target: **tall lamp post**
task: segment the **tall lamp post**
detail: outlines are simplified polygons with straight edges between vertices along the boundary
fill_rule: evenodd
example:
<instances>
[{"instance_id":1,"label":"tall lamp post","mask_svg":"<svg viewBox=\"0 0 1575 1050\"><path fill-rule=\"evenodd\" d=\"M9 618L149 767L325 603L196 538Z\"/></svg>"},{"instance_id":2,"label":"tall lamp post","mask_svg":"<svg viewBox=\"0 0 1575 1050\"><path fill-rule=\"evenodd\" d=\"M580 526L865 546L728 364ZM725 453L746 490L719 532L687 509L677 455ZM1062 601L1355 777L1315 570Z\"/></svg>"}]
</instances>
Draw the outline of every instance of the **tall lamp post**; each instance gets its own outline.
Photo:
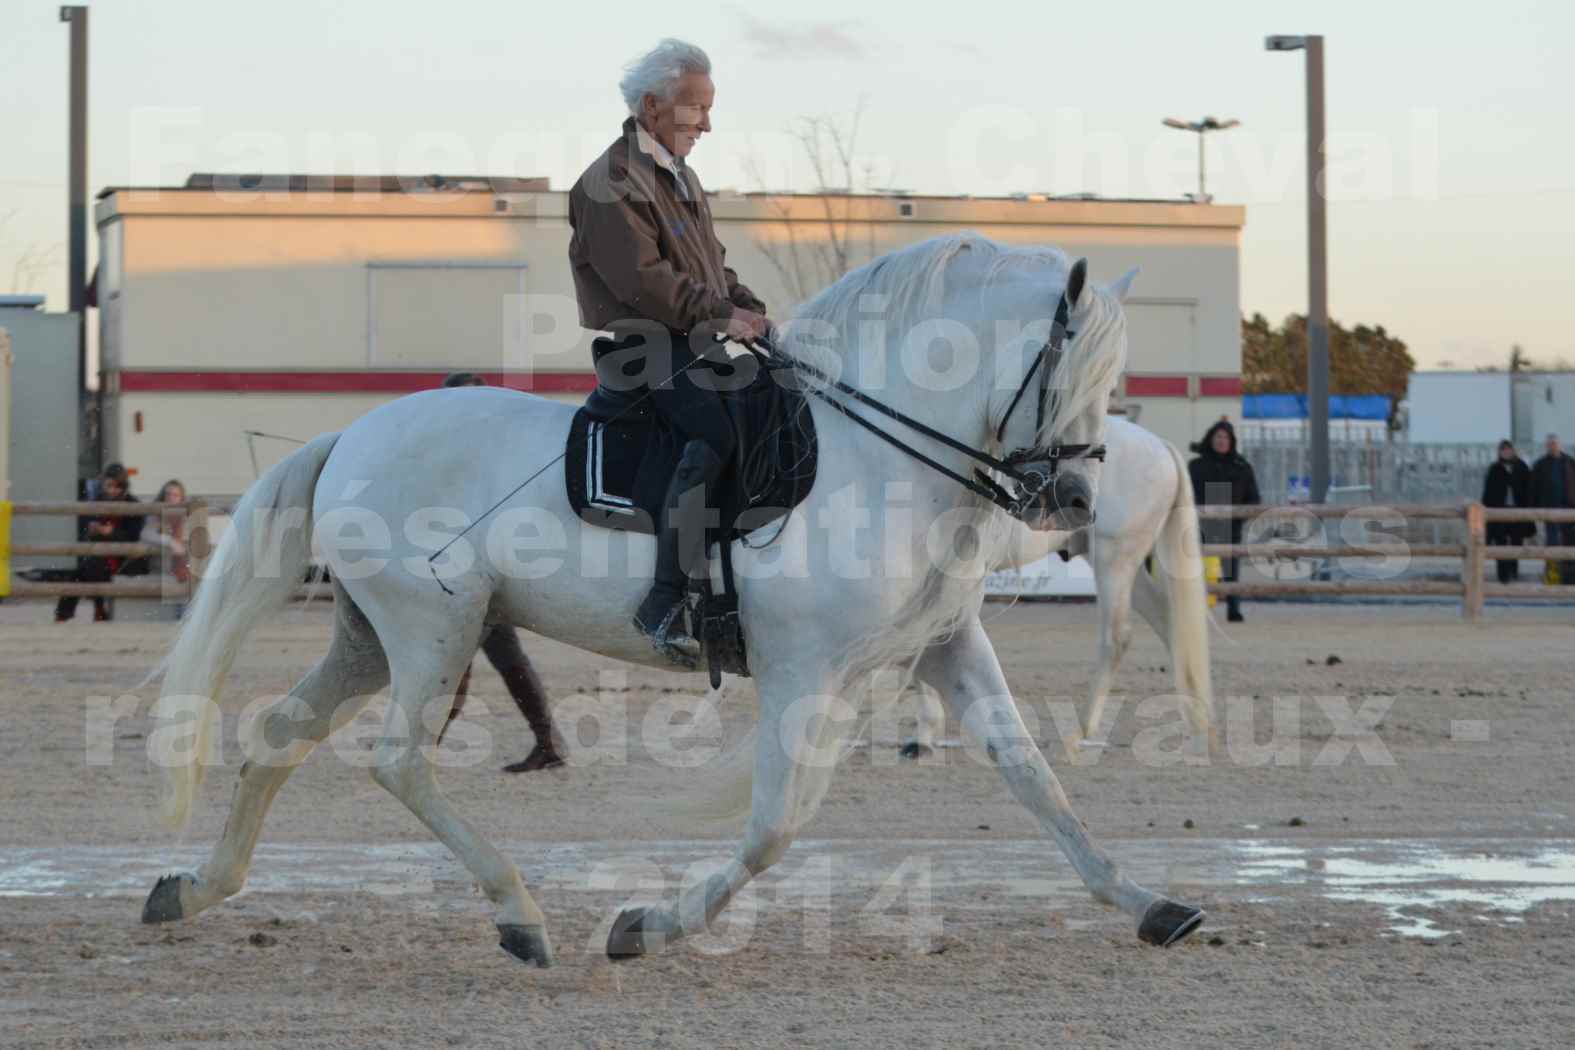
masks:
<instances>
[{"instance_id":1,"label":"tall lamp post","mask_svg":"<svg viewBox=\"0 0 1575 1050\"><path fill-rule=\"evenodd\" d=\"M1198 135L1198 187L1197 199L1199 203L1206 203L1209 199L1206 190L1205 140L1207 133L1226 130L1239 126L1240 121L1233 119L1221 121L1212 116L1206 116L1202 120L1189 122L1175 118L1167 118L1162 121L1165 126L1180 130L1192 132Z\"/></svg>"},{"instance_id":2,"label":"tall lamp post","mask_svg":"<svg viewBox=\"0 0 1575 1050\"><path fill-rule=\"evenodd\" d=\"M1309 305L1307 329L1308 347L1308 391L1311 473L1309 498L1314 505L1325 501L1329 483L1329 327L1327 297L1327 251L1325 178L1324 39L1321 35L1272 35L1264 40L1267 51L1305 51L1308 209Z\"/></svg>"},{"instance_id":3,"label":"tall lamp post","mask_svg":"<svg viewBox=\"0 0 1575 1050\"><path fill-rule=\"evenodd\" d=\"M102 468L102 419L97 419L90 432L88 421L87 355L88 351L86 313L88 201L87 188L88 8L82 5L66 5L59 8L59 21L69 24L69 62L68 83L69 105L68 146L68 309L77 315L78 331L79 465L79 475L92 476ZM89 434L96 435L93 442L88 441Z\"/></svg>"}]
</instances>

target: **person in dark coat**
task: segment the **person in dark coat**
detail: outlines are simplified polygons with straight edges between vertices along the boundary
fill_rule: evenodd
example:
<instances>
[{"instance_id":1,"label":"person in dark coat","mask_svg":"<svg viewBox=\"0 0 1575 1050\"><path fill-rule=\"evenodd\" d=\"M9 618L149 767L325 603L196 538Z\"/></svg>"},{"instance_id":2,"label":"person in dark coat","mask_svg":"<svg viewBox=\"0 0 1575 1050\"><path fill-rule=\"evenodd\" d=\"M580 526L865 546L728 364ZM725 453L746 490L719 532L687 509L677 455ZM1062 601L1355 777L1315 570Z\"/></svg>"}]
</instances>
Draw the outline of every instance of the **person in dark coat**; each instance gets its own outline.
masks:
<instances>
[{"instance_id":1,"label":"person in dark coat","mask_svg":"<svg viewBox=\"0 0 1575 1050\"><path fill-rule=\"evenodd\" d=\"M78 517L78 542L140 543L145 518L139 516L89 516ZM147 572L146 559L130 559L120 556L79 558L75 580L85 583L108 583L116 573L132 575ZM120 463L112 463L105 468L99 477L87 483L85 497L88 502L137 502L129 492L129 474ZM55 622L65 622L74 618L79 601L76 596L59 598L55 612ZM113 599L94 597L94 621L105 622L113 619Z\"/></svg>"},{"instance_id":2,"label":"person in dark coat","mask_svg":"<svg viewBox=\"0 0 1575 1050\"><path fill-rule=\"evenodd\" d=\"M1256 505L1262 502L1252 465L1238 453L1234 428L1228 420L1222 418L1206 432L1201 441L1193 444L1192 450L1198 454L1188 465L1195 501L1198 506L1213 505ZM1203 543L1240 543L1246 519L1235 518L1229 520L1209 519L1203 520L1200 532ZM1236 581L1238 574L1239 558L1224 559L1222 576L1225 581ZM1227 617L1230 622L1242 622L1239 598L1231 596L1227 598Z\"/></svg>"},{"instance_id":3,"label":"person in dark coat","mask_svg":"<svg viewBox=\"0 0 1575 1050\"><path fill-rule=\"evenodd\" d=\"M526 758L503 767L505 772L516 773L546 770L564 765L562 742L553 724L544 687L519 641L517 630L510 624L495 624L486 628L479 647L501 676L510 694L535 737L535 746ZM468 665L457 688L454 703L437 740L440 745L449 724L459 716L467 699L472 670ZM488 385L484 376L471 372L453 372L445 378L442 385L446 388Z\"/></svg>"},{"instance_id":4,"label":"person in dark coat","mask_svg":"<svg viewBox=\"0 0 1575 1050\"><path fill-rule=\"evenodd\" d=\"M1498 447L1498 458L1487 471L1481 501L1486 508L1522 508L1531 506L1532 471L1519 456L1511 441L1503 440ZM1490 545L1519 546L1535 534L1535 525L1530 522L1495 522L1487 525L1487 540ZM1519 577L1519 558L1499 558L1497 562L1497 577L1500 583L1515 582Z\"/></svg>"},{"instance_id":5,"label":"person in dark coat","mask_svg":"<svg viewBox=\"0 0 1575 1050\"><path fill-rule=\"evenodd\" d=\"M1549 433L1546 440L1546 454L1535 462L1531 469L1531 505L1540 508L1575 508L1575 460L1563 452L1558 435ZM1547 546L1571 545L1575 538L1575 526L1547 521L1544 525ZM1575 562L1560 562L1560 583L1575 584Z\"/></svg>"}]
</instances>

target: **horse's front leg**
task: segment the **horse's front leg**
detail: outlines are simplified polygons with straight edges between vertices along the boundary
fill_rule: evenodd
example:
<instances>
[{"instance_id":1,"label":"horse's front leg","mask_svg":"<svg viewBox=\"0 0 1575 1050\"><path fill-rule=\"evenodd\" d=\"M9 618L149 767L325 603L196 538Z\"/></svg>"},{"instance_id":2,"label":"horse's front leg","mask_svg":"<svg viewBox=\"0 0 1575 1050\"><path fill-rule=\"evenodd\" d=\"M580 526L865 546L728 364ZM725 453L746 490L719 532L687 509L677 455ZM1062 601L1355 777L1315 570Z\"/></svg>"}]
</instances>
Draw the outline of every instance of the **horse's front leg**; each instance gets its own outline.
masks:
<instances>
[{"instance_id":1,"label":"horse's front leg","mask_svg":"<svg viewBox=\"0 0 1575 1050\"><path fill-rule=\"evenodd\" d=\"M1018 801L1031 811L1052 835L1096 899L1120 908L1138 921L1138 935L1145 941L1166 947L1184 937L1202 923L1203 911L1168 899L1133 882L1121 873L1115 863L1092 841L1047 762L1021 720L994 651L977 616L946 641L928 649L920 661L917 675L937 690L969 736L978 741Z\"/></svg>"}]
</instances>

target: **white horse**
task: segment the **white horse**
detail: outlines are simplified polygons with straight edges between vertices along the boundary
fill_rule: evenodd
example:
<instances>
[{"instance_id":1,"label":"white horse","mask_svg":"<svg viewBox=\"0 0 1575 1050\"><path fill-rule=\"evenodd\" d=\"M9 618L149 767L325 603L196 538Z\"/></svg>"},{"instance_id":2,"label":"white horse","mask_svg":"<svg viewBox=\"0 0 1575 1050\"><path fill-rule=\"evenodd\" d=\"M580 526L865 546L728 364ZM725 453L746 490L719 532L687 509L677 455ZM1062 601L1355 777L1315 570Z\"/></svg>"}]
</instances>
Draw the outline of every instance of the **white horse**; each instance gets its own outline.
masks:
<instances>
[{"instance_id":1,"label":"white horse","mask_svg":"<svg viewBox=\"0 0 1575 1050\"><path fill-rule=\"evenodd\" d=\"M574 408L505 389L465 388L424 392L383 405L338 434L320 436L269 471L243 498L168 658L158 713L167 822L183 824L199 787L219 688L246 634L297 587L314 532L334 574L336 621L328 655L254 723L223 835L200 870L161 878L144 905L144 922L189 918L240 890L268 804L298 762L370 696L392 682L388 721L373 756L372 778L406 805L470 870L493 905L502 948L524 961L548 966L553 958L544 916L513 865L439 792L429 755L486 624L510 623L608 657L671 669L630 623L649 581L655 541L584 526L569 505L560 462ZM781 857L822 799L844 741L859 725L854 704L878 669L913 668L982 742L1012 790L1057 840L1095 897L1131 915L1143 940L1166 945L1195 929L1203 914L1131 882L1093 842L1019 718L995 654L978 621L983 579L1007 519L997 507L811 397L821 452L816 483L777 541L768 525L734 550L741 610L759 697L757 729L730 785L749 810L742 841L722 872L656 907L624 910L609 934L608 955L627 958L705 929L743 886ZM890 254L846 276L803 308L779 352L840 373L843 380L975 450L1103 442L1108 400L1125 358L1124 288L1083 287L1070 293L1072 339L1054 369L1053 393L1012 414L1007 407L1027 382L1072 269L1058 250L1004 247L974 234L939 238ZM1090 501L1096 493L1100 462L1077 457L1059 468ZM884 422L959 475L971 459ZM1023 517L1037 529L1069 527L1041 502ZM474 517L479 527L438 557L435 553ZM539 462L554 464L516 490L518 476ZM1041 426L1033 410L1050 401Z\"/></svg>"},{"instance_id":2,"label":"white horse","mask_svg":"<svg viewBox=\"0 0 1575 1050\"><path fill-rule=\"evenodd\" d=\"M1013 530L1011 547L1000 568L1024 566L1057 551L1092 555L1100 619L1099 646L1082 741L1065 741L1066 747L1100 740L1100 720L1121 661L1131 641L1130 613L1135 609L1167 645L1176 696L1194 743L1207 742L1213 703L1208 638L1209 617L1191 482L1182 455L1174 446L1136 424L1117 417L1108 421L1106 469L1096 496L1094 525L1076 532L1038 532L1019 527ZM915 736L902 746L907 758L928 755L944 725L944 714L936 697L918 690ZM1143 566L1150 553L1156 555L1149 571Z\"/></svg>"}]
</instances>

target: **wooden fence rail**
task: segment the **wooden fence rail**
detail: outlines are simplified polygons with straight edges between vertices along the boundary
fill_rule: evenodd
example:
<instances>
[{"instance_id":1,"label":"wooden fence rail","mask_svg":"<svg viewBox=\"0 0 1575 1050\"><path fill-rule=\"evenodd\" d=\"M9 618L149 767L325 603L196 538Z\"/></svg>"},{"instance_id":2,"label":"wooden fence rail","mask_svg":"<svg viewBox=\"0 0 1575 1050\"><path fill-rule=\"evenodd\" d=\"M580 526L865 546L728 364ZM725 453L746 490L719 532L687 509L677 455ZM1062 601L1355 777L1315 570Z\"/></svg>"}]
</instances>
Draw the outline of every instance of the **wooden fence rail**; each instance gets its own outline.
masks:
<instances>
[{"instance_id":1,"label":"wooden fence rail","mask_svg":"<svg viewBox=\"0 0 1575 1050\"><path fill-rule=\"evenodd\" d=\"M1503 522L1575 524L1575 509L1489 508L1472 502L1463 506L1299 505L1275 506L1209 506L1197 508L1201 520L1302 517L1325 519L1352 516L1365 521L1380 515L1407 519L1458 520L1464 522L1466 538L1463 544L1410 545L1398 539L1390 543L1327 545L1257 543L1201 545L1204 557L1275 559L1387 559L1395 556L1457 558L1461 561L1459 580L1362 578L1213 582L1208 585L1210 593L1226 597L1357 596L1460 596L1463 615L1472 620L1480 618L1485 598L1532 599L1575 599L1575 588L1540 584L1488 584L1484 578L1486 562L1506 557L1575 562L1575 546L1488 545L1486 524Z\"/></svg>"},{"instance_id":2,"label":"wooden fence rail","mask_svg":"<svg viewBox=\"0 0 1575 1050\"><path fill-rule=\"evenodd\" d=\"M1465 522L1466 542L1459 544L1410 545L1403 542L1329 546L1263 543L1202 545L1204 556L1271 559L1387 559L1395 556L1457 558L1461 561L1459 580L1398 579L1286 580L1210 583L1209 590L1216 595L1254 598L1284 596L1459 596L1465 617L1479 618L1486 598L1575 598L1575 588L1537 584L1488 584L1484 578L1486 562L1502 556L1575 562L1575 546L1488 546L1485 525L1498 522L1575 524L1575 509L1487 508L1475 503L1462 506L1394 505L1207 506L1198 508L1199 519L1310 517L1324 519L1354 516L1368 521L1377 515L1415 520L1459 520ZM91 597L157 598L175 602L188 600L211 555L208 505L200 498L184 504L88 502L17 502L10 505L9 515L185 517L190 579L184 582L170 577L122 578L100 583L12 580L9 563L10 556L83 557L137 557L157 555L163 548L149 543L90 542L0 545L0 597L24 598Z\"/></svg>"},{"instance_id":3,"label":"wooden fence rail","mask_svg":"<svg viewBox=\"0 0 1575 1050\"><path fill-rule=\"evenodd\" d=\"M26 599L31 598L87 597L155 598L173 602L187 601L212 552L208 504L200 498L181 504L97 501L79 502L14 502L0 510L10 518L30 516L186 518L185 538L190 578L184 581L171 577L123 577L102 582L60 581L38 581L15 579L11 559L18 556L75 558L84 557L134 557L157 556L165 549L157 543L90 541L63 543L11 543L0 541L0 598Z\"/></svg>"},{"instance_id":4,"label":"wooden fence rail","mask_svg":"<svg viewBox=\"0 0 1575 1050\"><path fill-rule=\"evenodd\" d=\"M1366 518L1378 513L1415 520L1430 519L1461 519L1464 510L1459 506L1427 505L1335 504L1299 504L1259 505L1208 505L1196 507L1200 519L1255 518L1265 516L1332 518L1350 516ZM1575 511L1556 513L1569 513L1575 522Z\"/></svg>"}]
</instances>

